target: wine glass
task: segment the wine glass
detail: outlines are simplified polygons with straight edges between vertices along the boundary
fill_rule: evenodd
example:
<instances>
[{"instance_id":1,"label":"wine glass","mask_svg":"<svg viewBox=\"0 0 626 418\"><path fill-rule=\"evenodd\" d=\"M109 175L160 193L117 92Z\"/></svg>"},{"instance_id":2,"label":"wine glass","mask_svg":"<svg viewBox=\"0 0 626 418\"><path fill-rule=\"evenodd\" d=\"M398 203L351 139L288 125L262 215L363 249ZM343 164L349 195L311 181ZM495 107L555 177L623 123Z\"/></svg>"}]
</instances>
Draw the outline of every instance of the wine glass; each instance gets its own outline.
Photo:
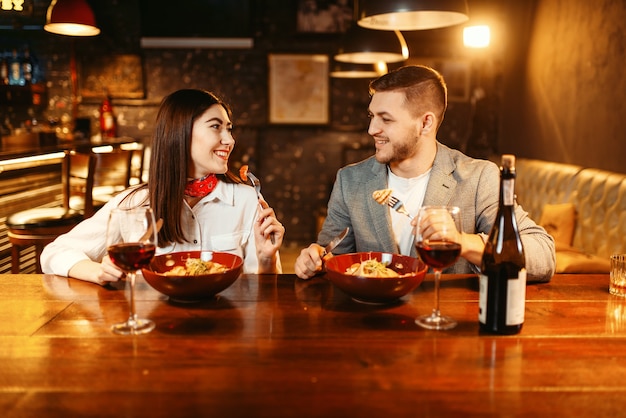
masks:
<instances>
[{"instance_id":1,"label":"wine glass","mask_svg":"<svg viewBox=\"0 0 626 418\"><path fill-rule=\"evenodd\" d=\"M416 323L425 328L439 330L450 329L456 326L457 322L450 317L441 315L439 307L439 294L441 271L456 262L461 252L461 245L459 241L461 228L460 208L453 206L423 206L418 213L415 245L421 259L432 268L435 274L435 306L431 314L418 317Z\"/></svg>"},{"instance_id":2,"label":"wine glass","mask_svg":"<svg viewBox=\"0 0 626 418\"><path fill-rule=\"evenodd\" d=\"M126 273L126 279L130 285L130 311L129 318L124 322L113 325L111 329L115 333L124 335L149 333L155 326L154 322L148 319L138 319L135 309L135 287L136 271L149 264L155 253L157 242L157 229L152 209L144 207L134 208L116 208L111 211L108 222L107 231L107 251L112 262Z\"/></svg>"}]
</instances>

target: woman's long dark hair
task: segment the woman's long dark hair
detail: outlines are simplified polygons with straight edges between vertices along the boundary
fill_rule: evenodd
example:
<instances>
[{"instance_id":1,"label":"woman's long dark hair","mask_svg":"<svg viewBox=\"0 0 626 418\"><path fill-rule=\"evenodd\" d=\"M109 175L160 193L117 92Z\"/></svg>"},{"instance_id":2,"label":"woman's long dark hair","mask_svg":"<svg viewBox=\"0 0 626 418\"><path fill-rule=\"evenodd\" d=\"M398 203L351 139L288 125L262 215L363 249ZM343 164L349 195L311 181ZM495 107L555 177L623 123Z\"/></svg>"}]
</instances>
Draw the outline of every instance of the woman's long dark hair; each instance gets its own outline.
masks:
<instances>
[{"instance_id":1,"label":"woman's long dark hair","mask_svg":"<svg viewBox=\"0 0 626 418\"><path fill-rule=\"evenodd\" d=\"M163 218L163 225L158 237L160 246L167 246L174 242L180 243L186 241L181 223L181 215L183 208L184 191L188 180L187 176L189 171L192 128L194 123L207 109L216 104L220 104L231 118L231 112L230 107L211 92L194 89L183 89L175 92L164 98L157 115L151 150L148 183L149 201L156 219ZM220 180L231 182L241 182L238 178L228 171L225 175L219 175Z\"/></svg>"}]
</instances>

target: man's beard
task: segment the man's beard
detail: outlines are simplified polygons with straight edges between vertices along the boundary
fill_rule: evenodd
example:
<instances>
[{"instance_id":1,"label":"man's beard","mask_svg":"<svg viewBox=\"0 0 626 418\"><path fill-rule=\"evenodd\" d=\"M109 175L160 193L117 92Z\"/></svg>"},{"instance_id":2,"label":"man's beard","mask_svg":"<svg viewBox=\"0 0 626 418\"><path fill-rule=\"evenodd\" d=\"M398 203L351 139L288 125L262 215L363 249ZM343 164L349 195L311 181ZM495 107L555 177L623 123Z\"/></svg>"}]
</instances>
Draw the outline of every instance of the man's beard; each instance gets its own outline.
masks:
<instances>
[{"instance_id":1,"label":"man's beard","mask_svg":"<svg viewBox=\"0 0 626 418\"><path fill-rule=\"evenodd\" d=\"M383 157L380 152L376 151L375 157L379 163L383 164L387 164L399 162L414 156L416 152L417 144L416 142L410 142L406 141L400 144L394 144L388 143L387 145L392 147L391 153L385 151L385 156Z\"/></svg>"}]
</instances>

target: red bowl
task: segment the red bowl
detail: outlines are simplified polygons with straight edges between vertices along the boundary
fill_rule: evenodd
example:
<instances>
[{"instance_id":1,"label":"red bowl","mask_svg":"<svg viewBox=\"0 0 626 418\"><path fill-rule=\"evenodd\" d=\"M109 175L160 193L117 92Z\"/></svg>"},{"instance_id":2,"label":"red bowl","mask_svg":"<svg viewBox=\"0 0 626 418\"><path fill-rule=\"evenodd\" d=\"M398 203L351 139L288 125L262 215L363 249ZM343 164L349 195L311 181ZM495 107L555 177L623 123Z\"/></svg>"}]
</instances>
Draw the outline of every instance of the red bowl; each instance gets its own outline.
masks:
<instances>
[{"instance_id":1,"label":"red bowl","mask_svg":"<svg viewBox=\"0 0 626 418\"><path fill-rule=\"evenodd\" d=\"M419 286L424 278L429 267L417 258L396 254L377 252L361 252L334 256L325 262L326 266L326 277L338 288L356 300L369 303L391 303L407 294ZM384 257L385 260L391 259L388 267L401 275L401 277L391 278L377 278L358 276L345 273L352 264L361 262L371 259L382 261Z\"/></svg>"},{"instance_id":2,"label":"red bowl","mask_svg":"<svg viewBox=\"0 0 626 418\"><path fill-rule=\"evenodd\" d=\"M242 258L233 254L222 252L213 252L213 261L229 267L226 272L192 276L179 276L163 274L176 266L184 266L187 258L200 258L200 251L186 251L159 255L154 257L147 268L142 269L143 276L148 284L156 290L168 296L173 300L188 302L197 301L214 297L215 295L231 286L240 276L243 266Z\"/></svg>"}]
</instances>

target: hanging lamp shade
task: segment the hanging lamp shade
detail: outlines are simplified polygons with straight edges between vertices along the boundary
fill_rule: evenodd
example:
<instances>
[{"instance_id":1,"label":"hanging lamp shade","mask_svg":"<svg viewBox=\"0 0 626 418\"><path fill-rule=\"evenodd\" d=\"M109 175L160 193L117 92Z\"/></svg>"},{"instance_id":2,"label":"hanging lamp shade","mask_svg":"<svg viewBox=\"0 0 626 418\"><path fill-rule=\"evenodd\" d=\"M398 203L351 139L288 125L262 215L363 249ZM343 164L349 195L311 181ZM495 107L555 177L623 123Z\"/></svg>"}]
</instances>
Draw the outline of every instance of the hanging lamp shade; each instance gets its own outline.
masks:
<instances>
[{"instance_id":1,"label":"hanging lamp shade","mask_svg":"<svg viewBox=\"0 0 626 418\"><path fill-rule=\"evenodd\" d=\"M43 30L53 33L71 36L94 36L99 34L100 30L96 25L95 17L93 12L86 0L52 0L46 15L46 23Z\"/></svg>"},{"instance_id":2,"label":"hanging lamp shade","mask_svg":"<svg viewBox=\"0 0 626 418\"><path fill-rule=\"evenodd\" d=\"M376 64L364 64L340 62L335 62L332 67L330 74L331 78L363 78L374 79L385 73L381 73ZM385 71L386 73L386 65L384 65Z\"/></svg>"},{"instance_id":3,"label":"hanging lamp shade","mask_svg":"<svg viewBox=\"0 0 626 418\"><path fill-rule=\"evenodd\" d=\"M334 58L338 61L365 64L373 64L381 61L389 63L404 61L408 58L408 48L403 36L399 31L375 31L361 27L357 25L352 25L341 39L337 53Z\"/></svg>"},{"instance_id":4,"label":"hanging lamp shade","mask_svg":"<svg viewBox=\"0 0 626 418\"><path fill-rule=\"evenodd\" d=\"M365 28L381 30L419 30L440 28L458 24L469 21L467 0L359 0L357 18L358 24Z\"/></svg>"}]
</instances>

